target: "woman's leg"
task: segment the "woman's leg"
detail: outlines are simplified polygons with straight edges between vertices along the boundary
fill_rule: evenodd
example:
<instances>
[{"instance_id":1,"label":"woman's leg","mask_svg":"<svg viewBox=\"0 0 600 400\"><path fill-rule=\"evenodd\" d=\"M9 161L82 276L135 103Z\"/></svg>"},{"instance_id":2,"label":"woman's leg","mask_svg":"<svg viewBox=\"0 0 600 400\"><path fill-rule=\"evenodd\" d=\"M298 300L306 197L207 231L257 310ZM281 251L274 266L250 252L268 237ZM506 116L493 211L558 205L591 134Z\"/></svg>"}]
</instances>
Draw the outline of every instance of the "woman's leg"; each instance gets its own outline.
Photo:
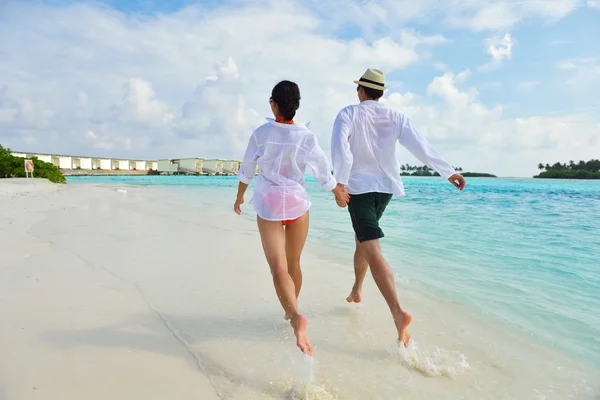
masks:
<instances>
[{"instance_id":1,"label":"woman's leg","mask_svg":"<svg viewBox=\"0 0 600 400\"><path fill-rule=\"evenodd\" d=\"M311 356L313 352L309 339L306 335L307 319L298 313L297 302L294 283L288 272L286 256L286 252L285 233L281 222L273 221L266 221L257 216L257 221L262 243L266 258L270 268L276 292L283 308L285 312L290 318L290 323L294 329L297 340L297 344L300 349Z\"/></svg>"},{"instance_id":2,"label":"woman's leg","mask_svg":"<svg viewBox=\"0 0 600 400\"><path fill-rule=\"evenodd\" d=\"M288 271L295 285L295 290L296 298L298 298L302 287L302 273L300 263L301 255L307 238L309 227L309 212L306 212L305 214L293 223L285 227L285 247Z\"/></svg>"}]
</instances>

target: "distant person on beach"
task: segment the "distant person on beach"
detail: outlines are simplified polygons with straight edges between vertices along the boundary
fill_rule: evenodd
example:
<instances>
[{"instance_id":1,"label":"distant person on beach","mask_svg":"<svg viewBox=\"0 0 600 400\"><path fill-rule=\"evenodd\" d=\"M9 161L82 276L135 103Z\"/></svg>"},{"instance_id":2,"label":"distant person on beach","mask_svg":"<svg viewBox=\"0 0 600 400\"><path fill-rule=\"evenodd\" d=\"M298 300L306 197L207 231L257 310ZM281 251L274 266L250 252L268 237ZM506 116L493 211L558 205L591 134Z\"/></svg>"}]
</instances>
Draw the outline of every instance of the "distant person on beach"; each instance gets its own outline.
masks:
<instances>
[{"instance_id":1,"label":"distant person on beach","mask_svg":"<svg viewBox=\"0 0 600 400\"><path fill-rule=\"evenodd\" d=\"M362 285L369 265L373 278L391 310L400 343L407 347L410 337L407 328L413 317L401 307L398 299L393 272L382 254L379 241L385 235L379 225L379 221L393 195L400 197L405 196L396 157L397 141L422 162L432 168L462 191L466 184L465 179L455 171L415 128L404 114L393 110L378 101L386 91L384 74L378 69L367 69L361 78L356 82L359 104L345 107L338 114L333 127L331 148L335 179L342 184L350 195L348 207L355 236L356 247L354 257L355 282L347 302L361 302ZM346 205L343 199L337 203L342 207Z\"/></svg>"},{"instance_id":2,"label":"distant person on beach","mask_svg":"<svg viewBox=\"0 0 600 400\"><path fill-rule=\"evenodd\" d=\"M245 192L254 177L258 164L258 176L255 182L254 193L251 203L257 214L257 222L265 255L271 271L276 292L297 339L297 345L305 354L313 355L313 350L307 334L307 318L299 313L297 301L302 285L302 273L300 265L301 254L306 241L309 228L309 209L311 205L306 191L304 178L306 169L310 169L318 182L325 189L334 193L338 205L345 206L349 197L342 185L338 185L332 174L329 160L319 145L316 137L305 125L295 124L293 120L300 104L300 92L296 83L284 80L274 86L269 102L275 119L269 118L267 123L257 128L252 134L238 174L239 182L238 192L234 207L235 213L240 214Z\"/></svg>"}]
</instances>

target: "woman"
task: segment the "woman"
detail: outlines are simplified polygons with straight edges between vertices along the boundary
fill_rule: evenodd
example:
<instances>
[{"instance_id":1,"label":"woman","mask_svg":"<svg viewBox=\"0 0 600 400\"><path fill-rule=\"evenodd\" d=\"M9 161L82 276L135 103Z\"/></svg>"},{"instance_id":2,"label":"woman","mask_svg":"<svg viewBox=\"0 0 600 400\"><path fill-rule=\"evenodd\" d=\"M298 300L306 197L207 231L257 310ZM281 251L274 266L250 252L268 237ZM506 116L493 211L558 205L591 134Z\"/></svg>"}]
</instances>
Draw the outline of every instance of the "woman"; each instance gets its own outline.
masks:
<instances>
[{"instance_id":1,"label":"woman","mask_svg":"<svg viewBox=\"0 0 600 400\"><path fill-rule=\"evenodd\" d=\"M321 148L314 134L304 125L295 124L293 119L300 104L300 95L298 86L294 82L281 81L273 89L269 100L275 120L268 118L268 122L256 129L251 136L238 176L239 180L238 194L234 207L235 213L240 214L245 192L254 177L257 165L259 173L255 183L254 194L251 203L257 214L257 221L264 252L271 271L276 292L297 339L297 346L306 354L313 355L312 346L307 336L307 318L298 312L297 301L302 286L302 274L300 266L300 258L307 237L309 226L309 209L311 205L306 191L304 177L306 168L309 167L317 180L323 188L333 192L338 203L343 206L348 202L349 196L342 185L338 185L332 174L329 161Z\"/></svg>"}]
</instances>

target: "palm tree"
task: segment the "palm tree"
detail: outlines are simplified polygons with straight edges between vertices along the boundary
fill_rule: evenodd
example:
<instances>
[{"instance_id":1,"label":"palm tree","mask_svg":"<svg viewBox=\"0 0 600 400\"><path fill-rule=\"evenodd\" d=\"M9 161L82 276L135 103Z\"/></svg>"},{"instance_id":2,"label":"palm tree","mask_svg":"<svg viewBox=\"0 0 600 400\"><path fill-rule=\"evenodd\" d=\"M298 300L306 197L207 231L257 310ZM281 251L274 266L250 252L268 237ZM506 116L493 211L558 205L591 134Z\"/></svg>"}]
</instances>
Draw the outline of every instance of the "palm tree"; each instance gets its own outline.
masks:
<instances>
[{"instance_id":1,"label":"palm tree","mask_svg":"<svg viewBox=\"0 0 600 400\"><path fill-rule=\"evenodd\" d=\"M545 166L541 163L538 164L538 169L540 170L544 170L545 168Z\"/></svg>"}]
</instances>

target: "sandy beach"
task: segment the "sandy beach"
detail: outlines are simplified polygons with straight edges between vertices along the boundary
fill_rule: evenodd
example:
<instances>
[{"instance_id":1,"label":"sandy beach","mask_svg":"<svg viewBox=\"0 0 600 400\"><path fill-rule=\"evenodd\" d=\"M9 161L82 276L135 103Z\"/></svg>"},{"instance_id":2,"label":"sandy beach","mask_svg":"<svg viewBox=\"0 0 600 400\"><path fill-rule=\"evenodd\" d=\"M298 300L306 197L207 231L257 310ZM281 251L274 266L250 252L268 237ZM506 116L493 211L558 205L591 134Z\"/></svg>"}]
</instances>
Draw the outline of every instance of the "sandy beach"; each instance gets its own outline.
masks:
<instances>
[{"instance_id":1,"label":"sandy beach","mask_svg":"<svg viewBox=\"0 0 600 400\"><path fill-rule=\"evenodd\" d=\"M349 305L345 301L352 283L351 254L346 258L331 254L323 258L323 250L309 245L303 259L304 285L299 304L309 319L308 333L316 351L313 359L301 355L277 301L249 205L241 218L229 207L234 195L220 206L211 205L196 192L175 188L147 188L122 185L54 185L46 181L0 180L0 378L0 400L57 399L436 399L594 399L600 392L598 371L489 323L460 305L417 292L398 280L404 306L413 314L412 344L407 350L394 347L394 330L385 303L368 274L361 305Z\"/></svg>"}]
</instances>

